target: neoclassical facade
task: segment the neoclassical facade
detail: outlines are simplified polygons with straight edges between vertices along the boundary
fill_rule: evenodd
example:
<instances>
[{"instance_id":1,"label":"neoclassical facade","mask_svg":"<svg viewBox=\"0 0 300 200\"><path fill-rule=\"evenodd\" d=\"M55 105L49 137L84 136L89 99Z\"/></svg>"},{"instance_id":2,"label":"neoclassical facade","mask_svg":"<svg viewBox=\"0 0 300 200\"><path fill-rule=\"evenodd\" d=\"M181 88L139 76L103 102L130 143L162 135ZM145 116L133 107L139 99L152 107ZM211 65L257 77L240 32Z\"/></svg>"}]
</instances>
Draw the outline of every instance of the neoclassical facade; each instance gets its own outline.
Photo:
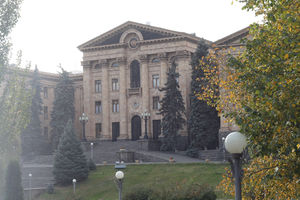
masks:
<instances>
[{"instance_id":1,"label":"neoclassical facade","mask_svg":"<svg viewBox=\"0 0 300 200\"><path fill-rule=\"evenodd\" d=\"M147 130L149 138L158 139L161 135L161 117L158 113L160 106L159 102L163 97L163 93L158 90L163 87L167 80L167 72L173 60L177 63L177 69L180 75L178 82L182 93L188 116L190 105L190 101L189 96L190 92L191 72L191 67L190 63L192 54L195 52L200 39L193 34L173 31L133 22L127 22L83 44L78 47L83 54L82 62L83 74L71 74L71 78L74 82L75 94L75 127L79 136L82 137L82 126L79 121L79 117L83 112L90 118L86 124L86 138L89 140L113 140L124 139L137 140L144 137L145 131L145 122L142 118L142 113L146 111L150 113L150 118L147 124ZM45 134L49 136L50 130L50 114L52 110L54 98L54 89L58 78L58 74L53 74L41 72L41 81L43 91L41 95L43 99L43 113L41 116L42 126ZM243 47L239 40L249 34L247 29L243 29L213 43L224 50L230 46ZM226 123L221 116L220 133L226 133L237 128L236 126ZM179 133L183 136L187 136L187 126ZM210 46L213 42L206 41Z\"/></svg>"}]
</instances>

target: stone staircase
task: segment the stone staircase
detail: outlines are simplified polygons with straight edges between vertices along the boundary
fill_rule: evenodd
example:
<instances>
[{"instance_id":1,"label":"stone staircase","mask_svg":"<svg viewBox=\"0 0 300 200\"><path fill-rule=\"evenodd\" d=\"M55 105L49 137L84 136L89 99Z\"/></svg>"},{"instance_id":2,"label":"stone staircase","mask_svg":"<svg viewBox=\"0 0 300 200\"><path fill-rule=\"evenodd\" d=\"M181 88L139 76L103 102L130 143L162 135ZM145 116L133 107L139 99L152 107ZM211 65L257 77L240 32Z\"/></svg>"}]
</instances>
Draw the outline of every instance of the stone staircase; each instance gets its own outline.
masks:
<instances>
[{"instance_id":1,"label":"stone staircase","mask_svg":"<svg viewBox=\"0 0 300 200\"><path fill-rule=\"evenodd\" d=\"M219 149L215 150L200 150L199 153L199 159L202 160L219 161L226 161L229 156L230 158L230 154L227 152L223 152L222 150L218 150Z\"/></svg>"},{"instance_id":2,"label":"stone staircase","mask_svg":"<svg viewBox=\"0 0 300 200\"><path fill-rule=\"evenodd\" d=\"M31 165L23 164L22 169L22 181L23 187L25 190L31 188L46 188L49 184L53 184L54 182L52 172L52 166L42 165ZM29 174L33 174L32 175L30 179Z\"/></svg>"}]
</instances>

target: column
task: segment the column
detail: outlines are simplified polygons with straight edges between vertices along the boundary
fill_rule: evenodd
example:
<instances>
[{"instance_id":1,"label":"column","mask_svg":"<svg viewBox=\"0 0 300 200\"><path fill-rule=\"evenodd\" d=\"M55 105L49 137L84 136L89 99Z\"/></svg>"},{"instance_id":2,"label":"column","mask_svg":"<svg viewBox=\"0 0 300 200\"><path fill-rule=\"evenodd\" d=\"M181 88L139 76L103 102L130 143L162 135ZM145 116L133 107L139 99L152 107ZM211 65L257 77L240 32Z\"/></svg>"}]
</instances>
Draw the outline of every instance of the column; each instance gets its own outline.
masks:
<instances>
[{"instance_id":1,"label":"column","mask_svg":"<svg viewBox=\"0 0 300 200\"><path fill-rule=\"evenodd\" d=\"M140 56L141 68L141 78L142 96L142 111L143 113L146 109L149 113L150 111L150 105L149 82L149 77L148 66L148 62L149 60L147 55L142 55ZM142 119L142 138L144 138L145 132L145 124L144 126L145 120ZM151 132L150 126L151 122L151 119L149 119L147 125L147 132Z\"/></svg>"},{"instance_id":2,"label":"column","mask_svg":"<svg viewBox=\"0 0 300 200\"><path fill-rule=\"evenodd\" d=\"M167 53L162 53L160 54L159 55L159 56L161 63L160 81L160 88L164 87L166 82L167 82L167 78L168 66L168 60Z\"/></svg>"},{"instance_id":3,"label":"column","mask_svg":"<svg viewBox=\"0 0 300 200\"><path fill-rule=\"evenodd\" d=\"M94 122L92 117L94 113L92 113L93 109L91 109L91 105L93 105L91 101L92 101L92 94L91 81L92 77L91 72L91 61L82 61L81 64L83 67L83 101L84 105L83 108L83 112L89 117L89 121L90 122L86 123L86 128L85 126L86 133L85 133L87 138L91 138L92 136L92 131L91 133L92 125ZM80 133L81 139L82 137L82 125L81 123L80 130L81 130ZM81 114L83 113L79 113L79 116L83 115ZM75 119L78 120L80 119Z\"/></svg>"},{"instance_id":4,"label":"column","mask_svg":"<svg viewBox=\"0 0 300 200\"><path fill-rule=\"evenodd\" d=\"M110 97L109 78L108 67L109 67L108 64L107 60L101 60L102 72L102 102L101 100L102 106L102 119L103 135L103 139L111 139L112 135L111 136L110 126L111 128L110 117L111 108Z\"/></svg>"},{"instance_id":5,"label":"column","mask_svg":"<svg viewBox=\"0 0 300 200\"><path fill-rule=\"evenodd\" d=\"M127 101L127 94L126 96L127 85L126 70L127 68L126 57L124 57L117 59L117 60L119 64L120 72L120 94L119 98L120 106L120 135L119 139L127 139L129 138L128 131L128 117L127 112L128 114Z\"/></svg>"}]
</instances>

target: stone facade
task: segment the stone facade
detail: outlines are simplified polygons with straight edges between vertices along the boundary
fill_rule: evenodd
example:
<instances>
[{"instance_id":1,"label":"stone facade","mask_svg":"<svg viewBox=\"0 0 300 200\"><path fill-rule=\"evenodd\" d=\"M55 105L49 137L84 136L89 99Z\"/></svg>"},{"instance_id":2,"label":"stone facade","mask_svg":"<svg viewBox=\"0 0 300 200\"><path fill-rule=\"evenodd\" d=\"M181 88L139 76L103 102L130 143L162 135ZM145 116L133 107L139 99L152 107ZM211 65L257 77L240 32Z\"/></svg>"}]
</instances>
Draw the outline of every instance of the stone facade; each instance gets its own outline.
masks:
<instances>
[{"instance_id":1,"label":"stone facade","mask_svg":"<svg viewBox=\"0 0 300 200\"><path fill-rule=\"evenodd\" d=\"M189 98L191 77L191 67L190 63L191 57L197 46L200 39L194 35L169 30L133 22L127 22L83 44L78 47L83 54L82 64L83 70L83 74L71 74L71 78L74 82L75 94L75 128L79 136L82 137L82 126L79 121L79 117L83 112L87 115L89 119L86 125L86 136L88 140L105 140L128 139L136 139L143 138L145 133L145 122L142 118L141 113L145 111L149 112L151 116L147 124L147 130L149 138L155 138L160 137L160 121L162 117L158 113L159 106L158 101L163 98L163 93L158 90L163 87L167 79L167 73L172 61L175 60L177 64L177 69L180 75L178 80L186 108L188 117L190 102ZM42 88L43 112L41 116L42 128L49 138L51 113L54 99L54 89L58 79L58 75L44 72L40 72ZM240 31L215 42L220 49L225 49L233 45L243 48L239 39L248 35L248 29L244 29ZM226 123L221 115L220 139L227 132L239 129L235 125ZM187 136L187 126L181 132L181 136ZM210 45L211 41L205 41Z\"/></svg>"}]
</instances>

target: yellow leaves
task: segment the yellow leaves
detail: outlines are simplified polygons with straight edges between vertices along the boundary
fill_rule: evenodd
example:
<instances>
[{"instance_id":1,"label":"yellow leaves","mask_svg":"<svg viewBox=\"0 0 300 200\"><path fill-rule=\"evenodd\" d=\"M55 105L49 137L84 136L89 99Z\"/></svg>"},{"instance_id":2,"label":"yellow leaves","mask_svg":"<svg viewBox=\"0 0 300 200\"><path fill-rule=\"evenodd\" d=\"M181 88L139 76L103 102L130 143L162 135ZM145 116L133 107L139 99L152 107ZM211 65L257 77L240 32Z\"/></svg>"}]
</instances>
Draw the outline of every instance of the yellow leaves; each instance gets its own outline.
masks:
<instances>
[{"instance_id":1,"label":"yellow leaves","mask_svg":"<svg viewBox=\"0 0 300 200\"><path fill-rule=\"evenodd\" d=\"M285 54L284 59L288 59L289 58L289 54Z\"/></svg>"},{"instance_id":2,"label":"yellow leaves","mask_svg":"<svg viewBox=\"0 0 300 200\"><path fill-rule=\"evenodd\" d=\"M300 144L297 144L297 149L300 149Z\"/></svg>"}]
</instances>

